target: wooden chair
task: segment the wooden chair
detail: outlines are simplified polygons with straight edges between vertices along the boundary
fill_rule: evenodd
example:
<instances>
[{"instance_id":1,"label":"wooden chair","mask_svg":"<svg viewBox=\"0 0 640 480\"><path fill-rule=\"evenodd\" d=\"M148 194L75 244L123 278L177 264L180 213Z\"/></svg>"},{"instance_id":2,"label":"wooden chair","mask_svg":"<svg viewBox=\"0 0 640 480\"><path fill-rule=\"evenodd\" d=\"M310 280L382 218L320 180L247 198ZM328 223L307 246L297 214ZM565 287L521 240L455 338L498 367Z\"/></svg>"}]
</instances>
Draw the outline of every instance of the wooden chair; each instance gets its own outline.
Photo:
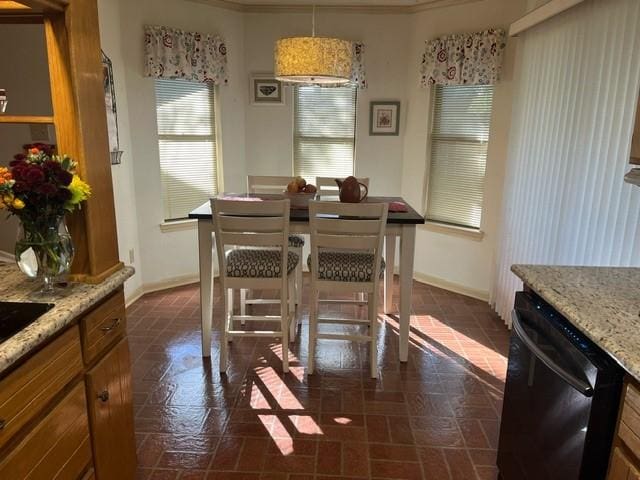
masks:
<instances>
[{"instance_id":1,"label":"wooden chair","mask_svg":"<svg viewBox=\"0 0 640 480\"><path fill-rule=\"evenodd\" d=\"M247 175L247 193L280 194L286 190L288 184L297 177L281 176L259 176ZM301 260L296 271L295 291L296 305L302 304L302 293L303 283L302 268L303 248L305 244L305 237L302 235L289 235L289 247L291 251L297 254ZM246 305L259 303L263 304L268 303L273 303L266 299L249 299L247 290L241 290L241 312L244 316L246 312Z\"/></svg>"},{"instance_id":2,"label":"wooden chair","mask_svg":"<svg viewBox=\"0 0 640 480\"><path fill-rule=\"evenodd\" d=\"M338 196L339 191L335 179L344 180L344 178L338 177L316 177L316 184L321 200L323 196ZM358 181L364 184L368 189L369 185L369 177L358 178Z\"/></svg>"},{"instance_id":3,"label":"wooden chair","mask_svg":"<svg viewBox=\"0 0 640 480\"><path fill-rule=\"evenodd\" d=\"M234 337L270 337L281 338L283 371L288 373L288 341L295 314L295 307L292 294L295 279L294 272L301 259L297 254L289 251L289 200L255 201L212 199L212 207L215 229L222 295L224 300L225 318L221 329L220 350L220 371L225 373L227 366L227 342ZM233 306L233 289L271 289L280 291L280 316L268 316L234 315ZM238 320L276 322L280 324L280 328L268 331L235 329L234 322Z\"/></svg>"},{"instance_id":4,"label":"wooden chair","mask_svg":"<svg viewBox=\"0 0 640 480\"><path fill-rule=\"evenodd\" d=\"M336 177L316 177L316 184L321 201L323 197L332 196L339 196L339 189L335 181ZM361 305L365 305L364 294L359 293L357 296L357 300L352 301L352 303L356 303ZM369 188L369 177L356 178L368 188ZM344 177L337 177L340 180L344 180Z\"/></svg>"},{"instance_id":5,"label":"wooden chair","mask_svg":"<svg viewBox=\"0 0 640 480\"><path fill-rule=\"evenodd\" d=\"M377 378L377 321L379 282L384 270L384 265L381 254L388 211L388 203L370 203L352 204L333 202L311 201L309 205L310 214L311 252L308 261L311 271L310 323L308 373L314 373L316 339L325 339L369 341L371 345L371 378ZM318 299L321 293L332 294L349 292L366 294L368 313L368 319L336 319L320 318L318 314L319 304L332 301ZM368 326L368 334L350 334L320 333L317 326L322 323L329 324L351 324Z\"/></svg>"}]
</instances>

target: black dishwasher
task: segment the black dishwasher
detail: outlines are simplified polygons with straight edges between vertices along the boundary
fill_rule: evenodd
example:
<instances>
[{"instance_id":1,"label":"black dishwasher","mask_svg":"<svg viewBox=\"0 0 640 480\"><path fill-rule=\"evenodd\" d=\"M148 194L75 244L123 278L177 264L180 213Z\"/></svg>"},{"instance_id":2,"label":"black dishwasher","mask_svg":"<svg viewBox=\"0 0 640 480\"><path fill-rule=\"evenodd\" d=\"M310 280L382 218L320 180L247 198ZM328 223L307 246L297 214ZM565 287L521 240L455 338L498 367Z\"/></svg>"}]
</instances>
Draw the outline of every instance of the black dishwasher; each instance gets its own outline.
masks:
<instances>
[{"instance_id":1,"label":"black dishwasher","mask_svg":"<svg viewBox=\"0 0 640 480\"><path fill-rule=\"evenodd\" d=\"M605 478L616 421L622 387L623 371L615 361L533 292L518 292L516 296L500 433L497 462L502 480L601 480Z\"/></svg>"}]
</instances>

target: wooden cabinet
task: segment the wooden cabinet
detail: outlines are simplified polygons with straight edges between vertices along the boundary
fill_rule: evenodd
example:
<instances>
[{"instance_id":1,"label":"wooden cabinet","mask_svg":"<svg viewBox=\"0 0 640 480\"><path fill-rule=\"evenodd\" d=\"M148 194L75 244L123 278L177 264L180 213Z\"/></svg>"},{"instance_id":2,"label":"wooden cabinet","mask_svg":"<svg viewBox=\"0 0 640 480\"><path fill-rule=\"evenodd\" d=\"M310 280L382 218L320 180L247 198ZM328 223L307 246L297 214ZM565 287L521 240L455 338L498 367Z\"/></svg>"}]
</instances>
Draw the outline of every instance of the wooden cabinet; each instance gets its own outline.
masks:
<instances>
[{"instance_id":1,"label":"wooden cabinet","mask_svg":"<svg viewBox=\"0 0 640 480\"><path fill-rule=\"evenodd\" d=\"M616 438L614 440L614 447L611 456L607 480L640 480L640 391L631 380L626 385L624 392L619 419Z\"/></svg>"},{"instance_id":2,"label":"wooden cabinet","mask_svg":"<svg viewBox=\"0 0 640 480\"><path fill-rule=\"evenodd\" d=\"M61 480L134 480L136 463L129 348L125 333L124 291L120 288L43 347L0 378L0 479Z\"/></svg>"},{"instance_id":3,"label":"wooden cabinet","mask_svg":"<svg viewBox=\"0 0 640 480\"><path fill-rule=\"evenodd\" d=\"M97 480L124 479L132 479L135 475L135 440L134 436L129 349L127 340L123 339L92 369L87 374L87 392L94 451L94 463Z\"/></svg>"},{"instance_id":4,"label":"wooden cabinet","mask_svg":"<svg viewBox=\"0 0 640 480\"><path fill-rule=\"evenodd\" d=\"M28 423L41 414L48 403L73 379L79 376L83 368L78 327L74 326L30 358L18 368L0 381L0 447L4 446L8 441Z\"/></svg>"},{"instance_id":5,"label":"wooden cabinet","mask_svg":"<svg viewBox=\"0 0 640 480\"><path fill-rule=\"evenodd\" d=\"M84 387L83 382L77 382L73 388L45 418L35 426L9 454L0 463L0 479L30 479L34 480L77 479L82 477L91 463L91 445Z\"/></svg>"}]
</instances>

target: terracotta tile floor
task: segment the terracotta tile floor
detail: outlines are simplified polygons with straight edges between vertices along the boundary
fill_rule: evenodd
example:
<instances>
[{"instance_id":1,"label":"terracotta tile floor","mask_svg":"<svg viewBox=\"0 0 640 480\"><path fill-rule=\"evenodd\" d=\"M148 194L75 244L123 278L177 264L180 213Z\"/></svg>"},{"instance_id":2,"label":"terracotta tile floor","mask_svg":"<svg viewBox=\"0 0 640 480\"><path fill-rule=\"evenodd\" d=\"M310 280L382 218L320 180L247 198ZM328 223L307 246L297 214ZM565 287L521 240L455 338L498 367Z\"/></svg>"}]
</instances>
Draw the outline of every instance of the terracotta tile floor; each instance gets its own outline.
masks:
<instances>
[{"instance_id":1,"label":"terracotta tile floor","mask_svg":"<svg viewBox=\"0 0 640 480\"><path fill-rule=\"evenodd\" d=\"M410 357L406 365L398 362L397 317L380 315L379 355L380 379L368 378L368 345L321 340L317 349L318 373L306 376L308 312L304 306L298 314L304 320L300 334L290 349L291 373L282 375L279 344L274 341L242 339L232 343L227 376L218 373L217 335L214 331L212 359L201 358L199 315L199 286L193 285L147 295L128 308L128 326L133 365L133 382L140 479L288 479L293 480L343 478L454 479L496 479L495 457L509 334L503 324L485 303L415 282L412 303ZM333 313L355 314L356 306L332 306ZM218 321L222 315L218 306L214 313ZM215 291L215 302L220 302L220 291Z\"/></svg>"}]
</instances>

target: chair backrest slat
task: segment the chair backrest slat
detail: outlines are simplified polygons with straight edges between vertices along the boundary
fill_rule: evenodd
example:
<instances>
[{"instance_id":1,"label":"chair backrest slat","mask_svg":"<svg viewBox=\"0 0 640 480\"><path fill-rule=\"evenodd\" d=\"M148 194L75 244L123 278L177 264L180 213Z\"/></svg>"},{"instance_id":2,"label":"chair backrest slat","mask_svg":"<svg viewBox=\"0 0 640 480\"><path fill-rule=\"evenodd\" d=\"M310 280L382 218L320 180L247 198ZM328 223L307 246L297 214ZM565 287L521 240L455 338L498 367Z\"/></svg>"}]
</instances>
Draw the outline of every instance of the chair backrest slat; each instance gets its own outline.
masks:
<instances>
[{"instance_id":1,"label":"chair backrest slat","mask_svg":"<svg viewBox=\"0 0 640 480\"><path fill-rule=\"evenodd\" d=\"M378 243L378 235L368 236L361 235L355 236L316 234L315 237L315 246L320 249L343 250L374 251Z\"/></svg>"},{"instance_id":2,"label":"chair backrest slat","mask_svg":"<svg viewBox=\"0 0 640 480\"><path fill-rule=\"evenodd\" d=\"M278 194L284 192L288 184L295 179L295 177L283 176L263 176L247 175L247 189L248 193Z\"/></svg>"},{"instance_id":3,"label":"chair backrest slat","mask_svg":"<svg viewBox=\"0 0 640 480\"><path fill-rule=\"evenodd\" d=\"M251 216L255 217L280 216L282 212L282 204L277 202L281 202L285 200L239 199L235 200L221 199L215 199L219 214L224 215Z\"/></svg>"},{"instance_id":4,"label":"chair backrest slat","mask_svg":"<svg viewBox=\"0 0 640 480\"><path fill-rule=\"evenodd\" d=\"M246 246L269 247L267 246L279 247L288 242L283 241L281 233L239 233L221 232L220 236L221 242L225 245L242 246Z\"/></svg>"},{"instance_id":5,"label":"chair backrest slat","mask_svg":"<svg viewBox=\"0 0 640 480\"><path fill-rule=\"evenodd\" d=\"M221 230L228 232L257 232L272 233L281 232L285 222L284 217L262 217L258 218L254 217L224 216L224 215L218 218Z\"/></svg>"},{"instance_id":6,"label":"chair backrest slat","mask_svg":"<svg viewBox=\"0 0 640 480\"><path fill-rule=\"evenodd\" d=\"M377 235L379 228L379 221L375 219L352 220L344 219L318 217L316 220L318 233L331 234L340 234L346 230L359 234L370 234Z\"/></svg>"},{"instance_id":7,"label":"chair backrest slat","mask_svg":"<svg viewBox=\"0 0 640 480\"><path fill-rule=\"evenodd\" d=\"M318 190L319 195L322 196L322 195L329 196L333 195L337 196L339 191L338 187L336 183L336 177L316 177L316 186ZM362 177L356 179L367 187L369 187L369 177ZM338 180L344 180L344 178L338 178Z\"/></svg>"}]
</instances>

